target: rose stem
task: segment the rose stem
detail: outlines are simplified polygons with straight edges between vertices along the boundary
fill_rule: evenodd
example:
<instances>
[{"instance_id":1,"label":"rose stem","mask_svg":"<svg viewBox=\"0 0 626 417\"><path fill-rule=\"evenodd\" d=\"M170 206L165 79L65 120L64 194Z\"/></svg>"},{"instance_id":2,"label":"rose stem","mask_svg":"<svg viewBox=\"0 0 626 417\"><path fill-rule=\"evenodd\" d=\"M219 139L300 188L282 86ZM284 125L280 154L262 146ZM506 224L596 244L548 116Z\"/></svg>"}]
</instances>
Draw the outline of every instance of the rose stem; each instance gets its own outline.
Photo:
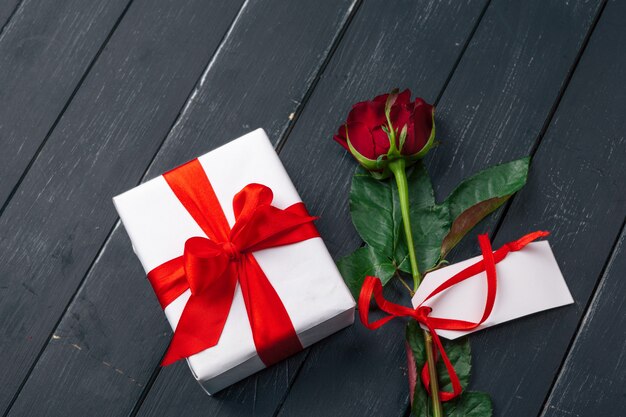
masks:
<instances>
[{"instance_id":1,"label":"rose stem","mask_svg":"<svg viewBox=\"0 0 626 417\"><path fill-rule=\"evenodd\" d=\"M411 227L410 223L408 189L408 185L405 168L406 164L405 159L399 158L390 162L388 166L394 175L398 189L401 210L405 235L408 249L414 288L413 293L417 290L422 278L418 268ZM432 340L432 337L428 331L423 330L429 373L431 377L430 388L433 410L433 417L442 417L443 413L441 403L439 397L439 386Z\"/></svg>"}]
</instances>

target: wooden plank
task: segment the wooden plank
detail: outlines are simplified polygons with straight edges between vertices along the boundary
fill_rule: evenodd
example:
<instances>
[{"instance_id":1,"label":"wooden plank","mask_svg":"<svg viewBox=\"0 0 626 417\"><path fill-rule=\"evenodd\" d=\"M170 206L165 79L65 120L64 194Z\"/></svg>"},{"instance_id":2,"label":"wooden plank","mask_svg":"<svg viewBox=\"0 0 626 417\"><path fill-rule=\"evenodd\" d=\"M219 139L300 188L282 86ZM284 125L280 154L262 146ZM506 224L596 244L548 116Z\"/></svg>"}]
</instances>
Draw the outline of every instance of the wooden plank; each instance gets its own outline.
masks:
<instances>
[{"instance_id":1,"label":"wooden plank","mask_svg":"<svg viewBox=\"0 0 626 417\"><path fill-rule=\"evenodd\" d=\"M626 392L623 384L626 379L626 367L624 361L626 346L623 330L626 326L626 301L623 296L626 292L626 234L623 230L621 237L584 318L571 350L560 372L541 416L574 416L615 415L626 409Z\"/></svg>"},{"instance_id":2,"label":"wooden plank","mask_svg":"<svg viewBox=\"0 0 626 417\"><path fill-rule=\"evenodd\" d=\"M515 199L497 236L496 246L512 239L529 230L546 229L551 231L550 243L575 301L575 305L535 315L477 335L473 340L475 386L492 393L499 415L520 416L538 415L583 315L622 226L626 212L626 186L623 179L626 175L626 150L624 132L626 125L624 119L626 88L623 83L625 59L621 53L626 43L626 31L621 23L626 17L626 5L620 2L610 2L604 11L533 161L529 184ZM619 373L612 371L605 375L605 383L612 380L620 386ZM578 415L617 415L597 411L585 413L573 408ZM611 320L598 325L597 332L616 322L617 315ZM622 399L608 399L604 407L619 403ZM583 380L573 381L567 378L564 383L583 384ZM547 410L562 416L557 410Z\"/></svg>"},{"instance_id":3,"label":"wooden plank","mask_svg":"<svg viewBox=\"0 0 626 417\"><path fill-rule=\"evenodd\" d=\"M44 146L0 219L0 274L2 281L0 304L0 356L6 360L0 379L0 411L6 409L32 367L116 221L117 216L111 202L112 196L136 184L169 131L195 84L238 10L240 3L212 1L138 0L133 3ZM46 382L52 386L58 375L48 377Z\"/></svg>"},{"instance_id":4,"label":"wooden plank","mask_svg":"<svg viewBox=\"0 0 626 417\"><path fill-rule=\"evenodd\" d=\"M301 4L272 1L249 1L237 17L235 23L194 90L177 123L144 178L150 178L258 126L264 126L275 142L283 135L308 92L354 6L350 1L329 1ZM39 415L48 412L55 415L128 415L151 383L151 376L172 336L123 228L118 224L73 302L64 316L15 403L10 415ZM285 366L274 368L262 377L249 379L248 387L231 392L232 407L211 400L196 383L184 362L167 369L159 379L165 406L159 405L159 413L167 414L173 405L180 406L172 414L189 415L207 413L237 414L237 410L273 410L285 391L290 370ZM149 136L141 136L128 158L138 158L153 141ZM130 184L115 184L116 193L129 188ZM255 402L256 384L261 393ZM199 9L205 7L197 2L193 7Z\"/></svg>"},{"instance_id":5,"label":"wooden plank","mask_svg":"<svg viewBox=\"0 0 626 417\"><path fill-rule=\"evenodd\" d=\"M442 143L426 161L434 179L437 195L442 198L463 178L487 166L529 154L556 102L598 8L598 2L553 3L504 1L491 3L439 103L437 120L438 138ZM345 63L329 69L326 83L320 83L281 155L301 194L313 213L323 215L317 225L336 257L360 245L349 221L347 198L350 178L355 163L331 139L333 132L341 122L351 103L369 97L389 87L388 65L405 59L407 47L396 41L399 50L387 47L373 51L365 49L358 58L348 54ZM359 323L326 343L314 347L292 387L279 415L329 415L328 404L332 404L330 415L354 416L371 415L405 416L408 399L403 338L403 326L401 322L372 333ZM448 72L427 67L420 73L418 69L432 60L429 55L415 55L411 63L397 66L407 71L392 74L394 84L412 87L413 91L432 101L436 96ZM454 254L452 261L477 255L475 240ZM499 363L480 356L474 363L482 370ZM411 35L404 35L403 40L427 31L413 23ZM474 15L465 11L461 21L474 20ZM477 389L486 388L479 378L472 386ZM437 43L430 48L438 52L447 48ZM496 407L500 407L504 400L496 394ZM447 13L448 21L442 30L448 32L451 13ZM445 34L435 34L436 39L446 39ZM345 49L354 50L356 46L347 44ZM495 350L498 345L492 342L488 347ZM323 138L313 143L310 137ZM363 68L364 59L371 63Z\"/></svg>"},{"instance_id":6,"label":"wooden plank","mask_svg":"<svg viewBox=\"0 0 626 417\"><path fill-rule=\"evenodd\" d=\"M4 206L32 159L54 125L93 61L97 56L127 5L129 0L98 1L94 0L75 0L53 1L25 0L15 12L0 36L0 127L0 170L0 208ZM0 23L6 6L16 2L3 0L0 9Z\"/></svg>"}]
</instances>

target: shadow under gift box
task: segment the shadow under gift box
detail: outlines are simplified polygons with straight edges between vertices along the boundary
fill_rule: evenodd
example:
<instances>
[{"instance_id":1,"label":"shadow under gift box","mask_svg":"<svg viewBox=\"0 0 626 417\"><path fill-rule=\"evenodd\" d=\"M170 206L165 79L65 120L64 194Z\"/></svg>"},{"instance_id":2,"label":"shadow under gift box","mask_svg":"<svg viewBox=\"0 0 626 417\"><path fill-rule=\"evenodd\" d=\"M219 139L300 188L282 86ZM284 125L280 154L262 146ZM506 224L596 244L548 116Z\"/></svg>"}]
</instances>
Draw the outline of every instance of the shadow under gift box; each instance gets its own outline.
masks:
<instances>
[{"instance_id":1,"label":"shadow under gift box","mask_svg":"<svg viewBox=\"0 0 626 417\"><path fill-rule=\"evenodd\" d=\"M284 305L302 346L306 347L353 323L355 304L321 238L317 237L300 242L253 252L254 256ZM162 175L113 198L114 204L146 273L166 262L182 255L186 240L191 237L206 235L174 194ZM198 158L210 182L230 226L235 223L232 201L235 194L251 182L269 186L274 194L272 205L282 209L302 201L264 131L258 129ZM231 308L218 344L187 358L190 369L207 393L212 394L266 367L257 354L241 290L238 284ZM165 308L164 312L172 328L175 329L191 293L189 289Z\"/></svg>"}]
</instances>

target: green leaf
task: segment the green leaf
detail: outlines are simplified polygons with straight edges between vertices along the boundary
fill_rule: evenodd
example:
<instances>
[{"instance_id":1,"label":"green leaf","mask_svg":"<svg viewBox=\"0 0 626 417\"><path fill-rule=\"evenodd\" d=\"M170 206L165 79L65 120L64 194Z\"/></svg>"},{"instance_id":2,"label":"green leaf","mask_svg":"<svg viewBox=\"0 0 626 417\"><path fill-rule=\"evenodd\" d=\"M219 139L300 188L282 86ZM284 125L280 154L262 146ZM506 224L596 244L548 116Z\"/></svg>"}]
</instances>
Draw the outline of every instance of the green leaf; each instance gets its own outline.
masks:
<instances>
[{"instance_id":1,"label":"green leaf","mask_svg":"<svg viewBox=\"0 0 626 417\"><path fill-rule=\"evenodd\" d=\"M411 225L419 266L423 272L440 262L462 238L485 217L499 207L526 183L530 158L523 158L482 171L460 184L442 204L436 204L433 189L427 171L420 161L407 173L410 207ZM379 276L385 285L399 270L410 273L408 258L397 189L392 178L381 181L363 169L358 168L353 179L350 197L350 207L354 225L367 246L340 260L338 266L353 294L358 297L364 277L368 275ZM410 372L414 388L411 413L416 417L431 417L430 400L419 378L426 357L424 347L423 333L417 322L411 321L407 327L408 358L415 363L416 372ZM491 401L485 393L465 392L455 400L444 403L445 416L489 417L492 413ZM444 347L455 369L464 391L468 385L471 368L471 353L468 340L464 339L457 341L443 341ZM452 391L450 378L443 362L437 362L439 383L443 391Z\"/></svg>"},{"instance_id":2,"label":"green leaf","mask_svg":"<svg viewBox=\"0 0 626 417\"><path fill-rule=\"evenodd\" d=\"M462 394L453 400L443 403L443 414L447 417L491 417L493 412L491 399L487 393L471 391ZM430 400L427 396L425 390L421 389L422 393L418 396L414 397L414 401L411 410L412 417L432 417Z\"/></svg>"},{"instance_id":3,"label":"green leaf","mask_svg":"<svg viewBox=\"0 0 626 417\"><path fill-rule=\"evenodd\" d=\"M409 381L409 385L415 384L413 396L412 412L415 417L430 417L430 400L419 378L423 366L426 361L426 357L424 343L423 331L417 322L412 319L407 326L406 339L415 361L416 371L416 381ZM463 339L454 341L442 340L446 352L459 378L461 385L464 390L467 388L469 382L471 367L471 352L468 338ZM441 391L452 391L452 386L444 363L440 359L437 363L438 377ZM460 399L456 399L451 402L456 403ZM463 398L464 393L460 398Z\"/></svg>"},{"instance_id":4,"label":"green leaf","mask_svg":"<svg viewBox=\"0 0 626 417\"><path fill-rule=\"evenodd\" d=\"M449 210L447 205L436 205L421 209L411 208L410 212L411 220L411 225L418 264L422 273L434 266L440 258L441 247L444 238L450 229L450 217Z\"/></svg>"},{"instance_id":5,"label":"green leaf","mask_svg":"<svg viewBox=\"0 0 626 417\"><path fill-rule=\"evenodd\" d=\"M423 331L417 321L412 320L407 324L406 337L407 341L413 353L416 363L418 367L418 375L421 370L421 368L426 360L426 357L424 345Z\"/></svg>"},{"instance_id":6,"label":"green leaf","mask_svg":"<svg viewBox=\"0 0 626 417\"><path fill-rule=\"evenodd\" d=\"M387 257L381 254L371 247L368 246L357 249L355 252L340 259L337 263L338 268L345 282L355 298L357 300L365 277L369 275L378 277L384 285L395 275L396 267L393 261Z\"/></svg>"},{"instance_id":7,"label":"green leaf","mask_svg":"<svg viewBox=\"0 0 626 417\"><path fill-rule=\"evenodd\" d=\"M432 408L431 400L421 383L418 383L415 388L415 390L413 398L413 402L411 406L411 416L416 417L432 417L431 406Z\"/></svg>"},{"instance_id":8,"label":"green leaf","mask_svg":"<svg viewBox=\"0 0 626 417\"><path fill-rule=\"evenodd\" d=\"M482 171L461 183L442 204L436 204L432 184L423 163L417 162L407 173L412 233L419 267L422 273L438 264L463 237L485 217L496 209L525 184L528 170L529 158L523 158ZM390 268L390 264L401 271L411 274L407 247L402 225L402 219L397 188L393 179L379 180L363 168L358 167L353 178L350 199L350 208L353 222L359 235L374 251L368 258L375 258L380 269L383 264ZM363 278L348 279L355 284L362 282ZM387 268L383 268L388 276L392 276Z\"/></svg>"},{"instance_id":9,"label":"green leaf","mask_svg":"<svg viewBox=\"0 0 626 417\"><path fill-rule=\"evenodd\" d=\"M477 204L486 200L508 196L514 193L523 187L526 182L530 159L531 158L528 157L502 164L479 172L461 183L456 188L445 201L449 206L452 219L459 217L464 211Z\"/></svg>"},{"instance_id":10,"label":"green leaf","mask_svg":"<svg viewBox=\"0 0 626 417\"><path fill-rule=\"evenodd\" d=\"M365 169L358 167L353 177L350 195L350 208L353 224L364 242L379 252L390 257L394 254L400 237L402 221L398 198L397 187L389 180L376 180Z\"/></svg>"},{"instance_id":11,"label":"green leaf","mask_svg":"<svg viewBox=\"0 0 626 417\"><path fill-rule=\"evenodd\" d=\"M353 177L350 195L350 210L353 223L362 240L381 253L395 259L399 266L407 256L406 244L402 227L402 218L397 188L393 179L381 180L376 179L365 169L358 167ZM426 170L421 162L416 164L408 173L407 178L409 190L409 201L412 210L426 210L435 205L434 191ZM399 244L403 246L403 250L398 251Z\"/></svg>"},{"instance_id":12,"label":"green leaf","mask_svg":"<svg viewBox=\"0 0 626 417\"><path fill-rule=\"evenodd\" d=\"M459 215L453 222L450 230L443 240L440 253L440 258L444 259L448 254L461 240L464 236L478 224L481 220L494 211L512 196L507 194L506 196L493 198L481 202L469 208Z\"/></svg>"},{"instance_id":13,"label":"green leaf","mask_svg":"<svg viewBox=\"0 0 626 417\"><path fill-rule=\"evenodd\" d=\"M450 250L456 246L466 234L478 224L481 220L501 206L504 202L525 185L529 168L530 158L526 157L521 159L502 164L479 172L461 183L457 187L444 202L449 208L449 212L452 223L449 231L443 240L439 257L444 260Z\"/></svg>"},{"instance_id":14,"label":"green leaf","mask_svg":"<svg viewBox=\"0 0 626 417\"><path fill-rule=\"evenodd\" d=\"M465 338L457 339L452 341L442 340L445 350L458 376L463 389L467 388L469 382L471 367L471 352L469 340L466 336ZM444 363L440 360L437 364L440 386L441 391L452 391L452 385L450 381L450 377Z\"/></svg>"},{"instance_id":15,"label":"green leaf","mask_svg":"<svg viewBox=\"0 0 626 417\"><path fill-rule=\"evenodd\" d=\"M407 324L406 337L407 343L412 353L412 357L415 363L414 365L416 370L415 375L415 380L409 382L409 387L413 386L414 388L411 407L413 417L428 417L431 415L430 410L431 404L430 399L420 380L420 375L423 364L426 362L426 357L422 330L416 321L412 320Z\"/></svg>"},{"instance_id":16,"label":"green leaf","mask_svg":"<svg viewBox=\"0 0 626 417\"><path fill-rule=\"evenodd\" d=\"M443 409L445 417L492 417L492 403L488 394L481 392L464 392L461 396L451 401L443 403Z\"/></svg>"},{"instance_id":17,"label":"green leaf","mask_svg":"<svg viewBox=\"0 0 626 417\"><path fill-rule=\"evenodd\" d=\"M435 205L435 199L433 187L429 175L424 165L421 161L412 166L412 167L407 173L407 179L409 191L409 202L411 207L415 209L430 207Z\"/></svg>"}]
</instances>

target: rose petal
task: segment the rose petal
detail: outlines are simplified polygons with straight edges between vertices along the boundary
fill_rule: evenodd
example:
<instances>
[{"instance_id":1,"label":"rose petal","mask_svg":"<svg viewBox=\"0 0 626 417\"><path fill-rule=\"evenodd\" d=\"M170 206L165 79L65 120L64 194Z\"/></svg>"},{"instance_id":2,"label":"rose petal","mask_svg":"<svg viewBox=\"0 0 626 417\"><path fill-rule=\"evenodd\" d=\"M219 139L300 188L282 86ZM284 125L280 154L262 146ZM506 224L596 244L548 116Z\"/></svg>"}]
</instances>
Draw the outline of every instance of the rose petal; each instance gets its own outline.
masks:
<instances>
[{"instance_id":1,"label":"rose petal","mask_svg":"<svg viewBox=\"0 0 626 417\"><path fill-rule=\"evenodd\" d=\"M410 103L411 92L409 89L405 89L405 90L399 93L395 103L393 104L406 105Z\"/></svg>"},{"instance_id":2,"label":"rose petal","mask_svg":"<svg viewBox=\"0 0 626 417\"><path fill-rule=\"evenodd\" d=\"M387 133L382 130L382 127L379 126L371 130L371 134L373 139L374 146L374 150L376 157L372 159L377 159L381 155L386 155L389 150L390 146L390 142Z\"/></svg>"},{"instance_id":3,"label":"rose petal","mask_svg":"<svg viewBox=\"0 0 626 417\"><path fill-rule=\"evenodd\" d=\"M384 104L376 102L361 102L354 105L348 116L347 121L348 124L357 123L361 123L370 128L381 125L385 122Z\"/></svg>"},{"instance_id":4,"label":"rose petal","mask_svg":"<svg viewBox=\"0 0 626 417\"><path fill-rule=\"evenodd\" d=\"M387 98L389 95L388 93L384 93L386 94L379 95L375 97L372 101L376 102L385 103L386 103L387 99Z\"/></svg>"},{"instance_id":5,"label":"rose petal","mask_svg":"<svg viewBox=\"0 0 626 417\"><path fill-rule=\"evenodd\" d=\"M419 152L425 145L430 137L433 126L433 122L432 118L434 110L433 106L427 103L422 98L417 98L415 101L413 115L413 128L414 136L410 151L411 154Z\"/></svg>"},{"instance_id":6,"label":"rose petal","mask_svg":"<svg viewBox=\"0 0 626 417\"><path fill-rule=\"evenodd\" d=\"M376 159L377 155L372 135L368 127L362 123L351 123L347 125L349 141L352 145L360 154L369 159Z\"/></svg>"},{"instance_id":7,"label":"rose petal","mask_svg":"<svg viewBox=\"0 0 626 417\"><path fill-rule=\"evenodd\" d=\"M346 126L345 124L340 126L338 130L336 135L333 136L333 139L346 149L349 150L346 137Z\"/></svg>"},{"instance_id":8,"label":"rose petal","mask_svg":"<svg viewBox=\"0 0 626 417\"><path fill-rule=\"evenodd\" d=\"M391 120L392 124L399 135L403 127L407 125L412 116L412 112L404 105L394 105L391 110L390 115Z\"/></svg>"},{"instance_id":9,"label":"rose petal","mask_svg":"<svg viewBox=\"0 0 626 417\"><path fill-rule=\"evenodd\" d=\"M338 129L336 136L338 136L343 139L346 140L346 124L342 124Z\"/></svg>"},{"instance_id":10,"label":"rose petal","mask_svg":"<svg viewBox=\"0 0 626 417\"><path fill-rule=\"evenodd\" d=\"M414 124L413 119L410 119L408 123L407 132L407 136L403 147L401 153L404 155L412 155L418 152L422 149L423 145L420 146L416 139L414 128Z\"/></svg>"}]
</instances>

